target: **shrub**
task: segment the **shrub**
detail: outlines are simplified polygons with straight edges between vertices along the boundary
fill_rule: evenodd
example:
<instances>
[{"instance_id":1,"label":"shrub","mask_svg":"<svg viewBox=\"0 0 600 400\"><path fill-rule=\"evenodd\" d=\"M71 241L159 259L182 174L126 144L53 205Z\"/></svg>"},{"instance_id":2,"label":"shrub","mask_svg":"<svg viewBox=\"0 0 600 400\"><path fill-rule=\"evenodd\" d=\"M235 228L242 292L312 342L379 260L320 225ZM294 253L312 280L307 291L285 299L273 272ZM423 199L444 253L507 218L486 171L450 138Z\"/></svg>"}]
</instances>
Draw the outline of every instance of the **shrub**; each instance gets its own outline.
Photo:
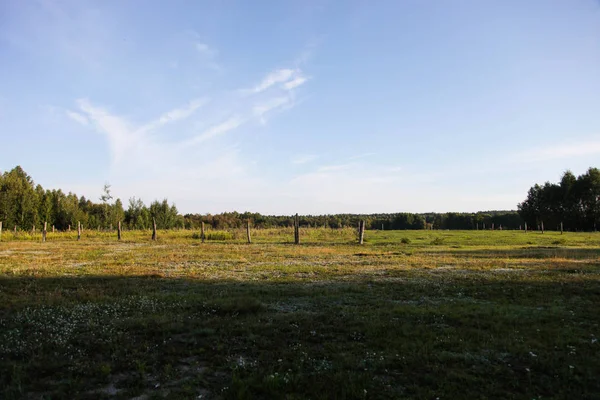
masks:
<instances>
[{"instance_id":1,"label":"shrub","mask_svg":"<svg viewBox=\"0 0 600 400\"><path fill-rule=\"evenodd\" d=\"M405 237L403 237L400 242L403 244L410 244L411 242L411 240L409 238Z\"/></svg>"}]
</instances>

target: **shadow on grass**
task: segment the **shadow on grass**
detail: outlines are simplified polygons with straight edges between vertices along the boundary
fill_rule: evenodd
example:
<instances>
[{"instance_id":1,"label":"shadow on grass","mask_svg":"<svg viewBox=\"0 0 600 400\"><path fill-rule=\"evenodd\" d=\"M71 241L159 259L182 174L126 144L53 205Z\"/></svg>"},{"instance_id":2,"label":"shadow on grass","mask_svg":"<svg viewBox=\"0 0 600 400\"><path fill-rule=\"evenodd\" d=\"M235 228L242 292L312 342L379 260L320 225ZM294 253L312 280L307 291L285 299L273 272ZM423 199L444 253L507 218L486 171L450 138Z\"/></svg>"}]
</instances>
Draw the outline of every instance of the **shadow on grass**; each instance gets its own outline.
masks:
<instances>
[{"instance_id":1,"label":"shadow on grass","mask_svg":"<svg viewBox=\"0 0 600 400\"><path fill-rule=\"evenodd\" d=\"M311 398L315 399L414 398L568 398L591 399L600 395L600 364L596 337L599 323L600 283L597 278L573 282L560 275L551 282L515 282L494 277L473 281L460 276L439 278L420 273L401 281L265 282L210 281L164 278L159 275L55 277L43 278L7 277L0 278L0 398L130 398L134 396L184 398Z\"/></svg>"}]
</instances>

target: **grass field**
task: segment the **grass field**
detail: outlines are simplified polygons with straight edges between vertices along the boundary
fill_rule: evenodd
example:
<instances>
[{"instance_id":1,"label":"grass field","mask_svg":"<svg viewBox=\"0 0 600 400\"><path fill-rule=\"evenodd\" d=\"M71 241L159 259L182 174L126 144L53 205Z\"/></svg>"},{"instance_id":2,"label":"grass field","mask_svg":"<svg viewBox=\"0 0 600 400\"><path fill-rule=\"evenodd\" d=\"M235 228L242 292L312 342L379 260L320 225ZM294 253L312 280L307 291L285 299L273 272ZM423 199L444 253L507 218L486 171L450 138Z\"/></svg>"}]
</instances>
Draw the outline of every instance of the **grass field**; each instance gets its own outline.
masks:
<instances>
[{"instance_id":1,"label":"grass field","mask_svg":"<svg viewBox=\"0 0 600 400\"><path fill-rule=\"evenodd\" d=\"M290 399L600 399L600 234L504 231L367 231L365 246L355 244L355 230L306 229L301 231L302 245L292 245L293 230L254 230L252 245L245 244L245 231L216 232L203 244L189 231L159 232L159 241L151 242L149 232L126 232L119 243L114 233L85 232L81 241L76 241L76 233L50 233L45 244L36 236L4 232L0 244L0 399L132 398L217 399L285 398Z\"/></svg>"}]
</instances>

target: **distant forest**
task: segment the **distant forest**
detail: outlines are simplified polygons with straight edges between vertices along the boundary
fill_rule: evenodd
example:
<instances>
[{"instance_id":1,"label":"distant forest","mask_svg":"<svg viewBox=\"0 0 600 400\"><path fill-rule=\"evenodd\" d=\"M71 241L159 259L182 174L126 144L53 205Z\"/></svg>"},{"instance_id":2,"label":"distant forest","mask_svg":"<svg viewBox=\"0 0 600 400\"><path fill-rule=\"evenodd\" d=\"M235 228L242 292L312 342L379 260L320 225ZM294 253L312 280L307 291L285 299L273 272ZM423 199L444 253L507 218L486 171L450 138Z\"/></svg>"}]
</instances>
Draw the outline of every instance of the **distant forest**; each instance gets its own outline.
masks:
<instances>
[{"instance_id":1,"label":"distant forest","mask_svg":"<svg viewBox=\"0 0 600 400\"><path fill-rule=\"evenodd\" d=\"M79 221L86 229L112 229L121 221L125 229L150 229L154 217L159 229L172 229L176 228L195 229L203 222L214 229L242 228L248 219L256 228L293 227L293 216L274 216L255 213L187 214L181 215L174 204L169 204L168 200L154 201L148 206L140 199L130 198L126 208L120 199L113 199L109 185L105 185L102 196L95 202L72 193L65 194L62 190L46 190L34 181L21 167L17 167L0 175L0 219L5 229L31 230L41 228L45 222L59 230L66 230L70 227L76 227ZM398 213L361 215L357 214L307 215L300 217L300 225L304 227L340 228L357 226L359 220L365 220L367 229L403 230L408 229L521 229L526 221L531 229L538 229L543 222L546 229L557 229L561 221L567 230L594 230L600 214L600 170L591 167L584 175L577 177L567 171L559 185L547 183L543 186L536 185L530 189L526 200L518 206L518 211L491 211L472 213Z\"/></svg>"}]
</instances>

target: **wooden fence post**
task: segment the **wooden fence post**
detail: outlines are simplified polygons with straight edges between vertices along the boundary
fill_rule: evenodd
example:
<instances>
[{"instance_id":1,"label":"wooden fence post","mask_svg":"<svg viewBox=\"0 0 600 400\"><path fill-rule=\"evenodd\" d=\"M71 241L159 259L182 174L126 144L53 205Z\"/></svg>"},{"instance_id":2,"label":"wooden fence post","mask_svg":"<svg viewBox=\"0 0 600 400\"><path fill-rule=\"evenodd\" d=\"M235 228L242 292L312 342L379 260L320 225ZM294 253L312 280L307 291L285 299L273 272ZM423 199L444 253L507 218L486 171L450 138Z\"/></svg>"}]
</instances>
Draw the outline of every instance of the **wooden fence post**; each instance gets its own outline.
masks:
<instances>
[{"instance_id":1,"label":"wooden fence post","mask_svg":"<svg viewBox=\"0 0 600 400\"><path fill-rule=\"evenodd\" d=\"M14 228L14 234L16 237L17 233L17 225L15 225Z\"/></svg>"},{"instance_id":2,"label":"wooden fence post","mask_svg":"<svg viewBox=\"0 0 600 400\"><path fill-rule=\"evenodd\" d=\"M33 225L32 228L32 234L35 234L35 225Z\"/></svg>"},{"instance_id":3,"label":"wooden fence post","mask_svg":"<svg viewBox=\"0 0 600 400\"><path fill-rule=\"evenodd\" d=\"M359 243L361 246L364 242L364 236L365 222L364 220L360 220L359 223Z\"/></svg>"},{"instance_id":4,"label":"wooden fence post","mask_svg":"<svg viewBox=\"0 0 600 400\"><path fill-rule=\"evenodd\" d=\"M71 226L69 223L68 228L68 232L72 231L71 230Z\"/></svg>"},{"instance_id":5,"label":"wooden fence post","mask_svg":"<svg viewBox=\"0 0 600 400\"><path fill-rule=\"evenodd\" d=\"M2 233L2 221L0 221L0 239L1 241Z\"/></svg>"},{"instance_id":6,"label":"wooden fence post","mask_svg":"<svg viewBox=\"0 0 600 400\"><path fill-rule=\"evenodd\" d=\"M247 241L249 245L251 242L250 224L250 219L248 219L247 222Z\"/></svg>"},{"instance_id":7,"label":"wooden fence post","mask_svg":"<svg viewBox=\"0 0 600 400\"><path fill-rule=\"evenodd\" d=\"M294 227L295 243L297 246L300 242L299 227L299 218L298 214L296 214L294 220Z\"/></svg>"},{"instance_id":8,"label":"wooden fence post","mask_svg":"<svg viewBox=\"0 0 600 400\"><path fill-rule=\"evenodd\" d=\"M122 231L121 228L121 221L118 221L118 232L117 230L118 235L118 239L120 242L121 238Z\"/></svg>"},{"instance_id":9,"label":"wooden fence post","mask_svg":"<svg viewBox=\"0 0 600 400\"><path fill-rule=\"evenodd\" d=\"M494 229L494 223L492 223L491 228L492 232Z\"/></svg>"},{"instance_id":10,"label":"wooden fence post","mask_svg":"<svg viewBox=\"0 0 600 400\"><path fill-rule=\"evenodd\" d=\"M541 225L541 232L543 235L544 231L544 224L542 220Z\"/></svg>"},{"instance_id":11,"label":"wooden fence post","mask_svg":"<svg viewBox=\"0 0 600 400\"><path fill-rule=\"evenodd\" d=\"M524 232L527 233L527 222L524 222Z\"/></svg>"},{"instance_id":12,"label":"wooden fence post","mask_svg":"<svg viewBox=\"0 0 600 400\"><path fill-rule=\"evenodd\" d=\"M486 228L485 227L485 223L483 223L483 225L482 229L485 230Z\"/></svg>"},{"instance_id":13,"label":"wooden fence post","mask_svg":"<svg viewBox=\"0 0 600 400\"><path fill-rule=\"evenodd\" d=\"M81 238L82 229L80 221L78 221L78 231L77 240L79 241Z\"/></svg>"},{"instance_id":14,"label":"wooden fence post","mask_svg":"<svg viewBox=\"0 0 600 400\"><path fill-rule=\"evenodd\" d=\"M203 244L205 241L205 225L203 221L201 221L201 240Z\"/></svg>"},{"instance_id":15,"label":"wooden fence post","mask_svg":"<svg viewBox=\"0 0 600 400\"><path fill-rule=\"evenodd\" d=\"M55 227L56 226L52 225L52 231L53 235L55 232Z\"/></svg>"},{"instance_id":16,"label":"wooden fence post","mask_svg":"<svg viewBox=\"0 0 600 400\"><path fill-rule=\"evenodd\" d=\"M563 222L561 221L560 226L560 230L562 236L563 233Z\"/></svg>"},{"instance_id":17,"label":"wooden fence post","mask_svg":"<svg viewBox=\"0 0 600 400\"><path fill-rule=\"evenodd\" d=\"M153 218L153 227L152 240L155 241L157 240L157 238L156 223L155 218Z\"/></svg>"},{"instance_id":18,"label":"wooden fence post","mask_svg":"<svg viewBox=\"0 0 600 400\"><path fill-rule=\"evenodd\" d=\"M45 242L46 241L47 231L47 222L44 222L44 225L42 233L42 242Z\"/></svg>"}]
</instances>

